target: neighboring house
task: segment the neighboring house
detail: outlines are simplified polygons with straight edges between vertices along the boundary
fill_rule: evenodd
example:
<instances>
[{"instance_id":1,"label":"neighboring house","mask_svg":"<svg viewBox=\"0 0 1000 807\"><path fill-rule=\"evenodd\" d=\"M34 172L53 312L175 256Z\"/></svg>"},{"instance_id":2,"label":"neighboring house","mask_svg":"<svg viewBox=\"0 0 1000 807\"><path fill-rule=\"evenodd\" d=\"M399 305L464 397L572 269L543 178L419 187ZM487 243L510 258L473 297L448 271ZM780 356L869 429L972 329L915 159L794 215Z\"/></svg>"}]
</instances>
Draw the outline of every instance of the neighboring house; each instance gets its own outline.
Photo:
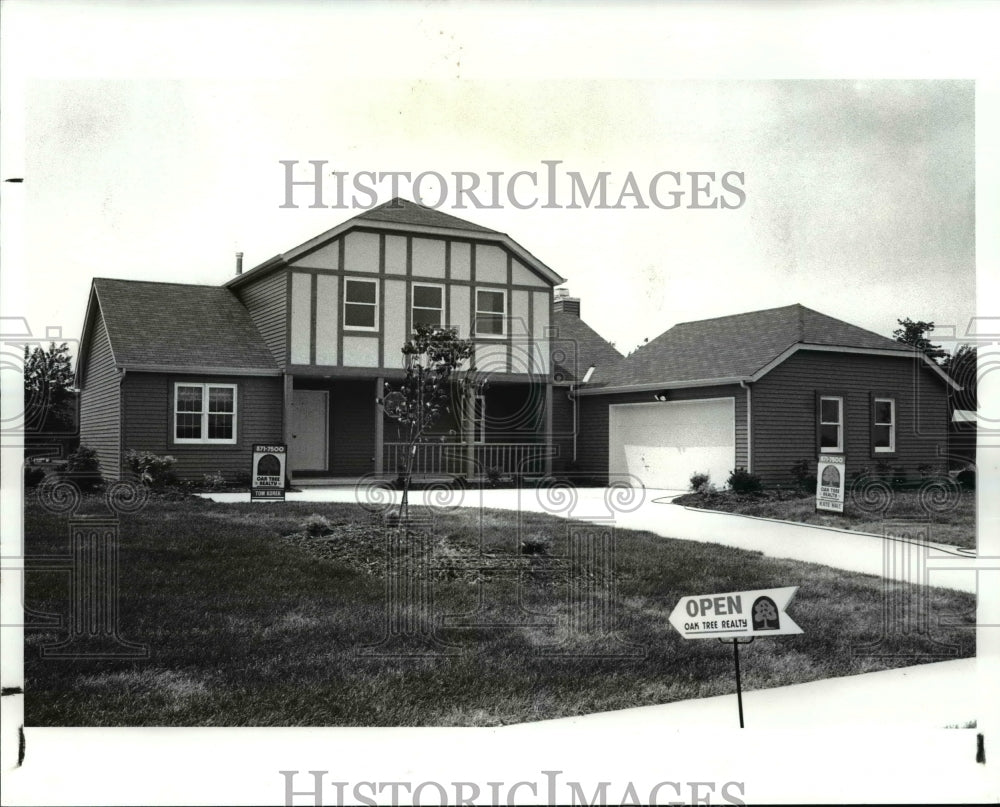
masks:
<instances>
[{"instance_id":1,"label":"neighboring house","mask_svg":"<svg viewBox=\"0 0 1000 807\"><path fill-rule=\"evenodd\" d=\"M401 348L417 322L452 326L477 345L470 368L487 384L467 409L473 423L457 415L437 426L435 443L420 448L417 471L456 471L464 469L463 435L471 442L477 471L531 469L540 472L551 466L552 384L548 347L554 286L565 281L507 235L397 198L346 222L215 287L102 279L93 280L76 377L81 393L81 443L97 449L105 477L121 478L128 449L174 455L182 479L220 471L227 477L249 472L253 442L286 442L289 446L289 470L297 477L349 477L374 472L394 473L405 459L395 422L384 416L376 402L386 383L403 378Z\"/></svg>"},{"instance_id":2,"label":"neighboring house","mask_svg":"<svg viewBox=\"0 0 1000 807\"><path fill-rule=\"evenodd\" d=\"M924 354L890 339L796 304L784 307L676 325L622 361L598 370L575 394L579 409L578 465L581 472L614 478L630 475L651 488L686 489L693 472L707 472L720 487L734 468L745 468L769 484L790 482L792 465L801 459L814 464L819 454L844 454L849 477L885 463L916 477L920 467L948 465L948 391L956 384Z\"/></svg>"}]
</instances>

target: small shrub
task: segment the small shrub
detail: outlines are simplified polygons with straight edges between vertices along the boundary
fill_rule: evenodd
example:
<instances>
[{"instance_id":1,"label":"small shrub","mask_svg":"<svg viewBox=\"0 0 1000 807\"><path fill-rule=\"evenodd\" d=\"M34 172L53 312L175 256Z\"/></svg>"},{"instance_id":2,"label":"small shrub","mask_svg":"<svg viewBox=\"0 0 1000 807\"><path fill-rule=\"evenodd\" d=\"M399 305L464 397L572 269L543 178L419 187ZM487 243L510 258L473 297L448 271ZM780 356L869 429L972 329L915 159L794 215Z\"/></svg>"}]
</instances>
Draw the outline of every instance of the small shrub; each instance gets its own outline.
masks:
<instances>
[{"instance_id":1,"label":"small shrub","mask_svg":"<svg viewBox=\"0 0 1000 807\"><path fill-rule=\"evenodd\" d=\"M313 537L318 537L326 534L332 531L332 525L326 517L318 514L312 514L305 518L301 524L302 531Z\"/></svg>"},{"instance_id":2,"label":"small shrub","mask_svg":"<svg viewBox=\"0 0 1000 807\"><path fill-rule=\"evenodd\" d=\"M96 451L82 444L66 458L65 474L69 477L83 490L92 490L98 487L103 481L100 472L100 463Z\"/></svg>"},{"instance_id":3,"label":"small shrub","mask_svg":"<svg viewBox=\"0 0 1000 807\"><path fill-rule=\"evenodd\" d=\"M486 472L487 480L490 486L495 488L499 486L502 480L502 474L499 468L495 467L490 467Z\"/></svg>"},{"instance_id":4,"label":"small shrub","mask_svg":"<svg viewBox=\"0 0 1000 807\"><path fill-rule=\"evenodd\" d=\"M202 478L202 485L209 490L220 490L226 487L227 483L225 478L221 471L215 471L217 472L204 474Z\"/></svg>"},{"instance_id":5,"label":"small shrub","mask_svg":"<svg viewBox=\"0 0 1000 807\"><path fill-rule=\"evenodd\" d=\"M551 543L550 537L539 533L534 533L525 537L521 543L521 553L525 555L548 555Z\"/></svg>"},{"instance_id":6,"label":"small shrub","mask_svg":"<svg viewBox=\"0 0 1000 807\"><path fill-rule=\"evenodd\" d=\"M815 491L817 480L815 470L815 463L807 459L800 459L791 466L790 472L798 488L805 492L810 492Z\"/></svg>"},{"instance_id":7,"label":"small shrub","mask_svg":"<svg viewBox=\"0 0 1000 807\"><path fill-rule=\"evenodd\" d=\"M24 468L24 484L25 488L33 488L38 486L45 478L46 474L42 469L26 465Z\"/></svg>"},{"instance_id":8,"label":"small shrub","mask_svg":"<svg viewBox=\"0 0 1000 807\"><path fill-rule=\"evenodd\" d=\"M150 452L141 452L131 449L126 452L126 459L131 469L141 483L148 486L157 487L176 483L176 478L172 470L176 459L170 455L157 455Z\"/></svg>"},{"instance_id":9,"label":"small shrub","mask_svg":"<svg viewBox=\"0 0 1000 807\"><path fill-rule=\"evenodd\" d=\"M965 468L956 475L956 480L964 489L973 490L976 488L976 472L974 468Z\"/></svg>"},{"instance_id":10,"label":"small shrub","mask_svg":"<svg viewBox=\"0 0 1000 807\"><path fill-rule=\"evenodd\" d=\"M736 493L753 494L761 492L763 487L762 482L759 476L750 473L743 468L737 468L732 471L727 481L728 487Z\"/></svg>"},{"instance_id":11,"label":"small shrub","mask_svg":"<svg viewBox=\"0 0 1000 807\"><path fill-rule=\"evenodd\" d=\"M875 466L875 476L881 480L888 482L891 482L892 476L892 469L889 463L885 460L879 460Z\"/></svg>"},{"instance_id":12,"label":"small shrub","mask_svg":"<svg viewBox=\"0 0 1000 807\"><path fill-rule=\"evenodd\" d=\"M924 463L917 466L918 473L921 479L926 479L935 475L935 465L928 463Z\"/></svg>"},{"instance_id":13,"label":"small shrub","mask_svg":"<svg viewBox=\"0 0 1000 807\"><path fill-rule=\"evenodd\" d=\"M890 482L893 488L897 489L905 487L908 482L907 472L903 466L894 466L891 471Z\"/></svg>"},{"instance_id":14,"label":"small shrub","mask_svg":"<svg viewBox=\"0 0 1000 807\"><path fill-rule=\"evenodd\" d=\"M710 475L707 473L697 472L692 474L689 481L689 489L695 493L700 493L707 492L706 489L708 487L710 480Z\"/></svg>"}]
</instances>

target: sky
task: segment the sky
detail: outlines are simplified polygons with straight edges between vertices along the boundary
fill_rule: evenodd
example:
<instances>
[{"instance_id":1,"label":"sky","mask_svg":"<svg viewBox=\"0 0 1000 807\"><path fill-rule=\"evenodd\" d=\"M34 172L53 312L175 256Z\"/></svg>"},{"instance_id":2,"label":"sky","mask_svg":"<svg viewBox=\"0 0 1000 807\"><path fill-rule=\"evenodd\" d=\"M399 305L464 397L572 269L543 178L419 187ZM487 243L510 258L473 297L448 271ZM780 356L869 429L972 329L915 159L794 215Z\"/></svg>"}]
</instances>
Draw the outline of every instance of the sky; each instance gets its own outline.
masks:
<instances>
[{"instance_id":1,"label":"sky","mask_svg":"<svg viewBox=\"0 0 1000 807\"><path fill-rule=\"evenodd\" d=\"M235 251L244 251L247 269L363 211L356 209L311 209L311 190L295 190L296 209L285 208L285 160L297 161L299 178L312 177L309 160L326 160L324 203L338 203L331 170L347 172L347 189L360 172L437 172L447 180L444 201L432 174L417 190L441 210L507 233L566 279L571 294L581 298L583 318L624 353L678 322L799 303L888 336L903 316L963 328L975 311L974 85L972 81L541 79L334 80L320 79L45 79L31 82L27 105L25 174L28 311L32 323L63 326L65 335L79 335L90 279L95 276L217 284L232 275ZM454 172L472 172L487 186L489 172L503 172L503 186L518 170L538 173L542 191L520 179L511 200L502 192L498 209L456 209ZM691 209L691 172L713 172L716 196L723 173L736 172L746 200L727 194L735 209ZM569 172L577 172L588 188L606 171L611 209L571 208ZM686 193L677 209L658 208L648 191L651 178L663 171L679 172ZM557 161L557 207L546 207L545 161ZM614 203L631 173L641 194ZM657 186L660 205L669 205L672 177ZM391 198L389 179L379 185L379 203ZM346 204L370 204L370 197L353 192ZM401 179L401 195L415 199L413 184Z\"/></svg>"}]
</instances>

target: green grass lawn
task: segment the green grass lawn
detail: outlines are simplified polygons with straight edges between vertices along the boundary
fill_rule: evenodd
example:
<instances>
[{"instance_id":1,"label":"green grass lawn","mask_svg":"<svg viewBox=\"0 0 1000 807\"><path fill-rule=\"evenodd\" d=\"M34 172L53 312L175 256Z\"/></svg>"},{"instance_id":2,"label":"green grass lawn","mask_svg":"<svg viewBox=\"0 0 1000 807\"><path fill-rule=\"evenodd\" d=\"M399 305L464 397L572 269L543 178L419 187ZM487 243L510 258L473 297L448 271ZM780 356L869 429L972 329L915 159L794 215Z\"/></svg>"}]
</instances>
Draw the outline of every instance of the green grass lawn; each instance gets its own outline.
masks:
<instances>
[{"instance_id":1,"label":"green grass lawn","mask_svg":"<svg viewBox=\"0 0 1000 807\"><path fill-rule=\"evenodd\" d=\"M567 635L568 534L571 529L595 530L547 515L518 513L464 509L440 514L424 534L432 550L433 615L454 615L437 634L450 645L450 654L404 657L371 654L386 633L386 530L357 506L332 504L225 504L152 500L144 510L121 520L121 636L150 647L148 661L43 659L38 648L62 637L56 629L25 630L25 721L29 726L493 726L735 692L731 647L715 640L683 640L666 619L681 595L799 585L789 612L805 633L756 641L740 650L745 689L755 689L939 660L943 645L951 645L958 657L974 655L973 597L942 589L924 590L932 624L948 619L960 627L935 627L930 636L892 632L873 651L881 631L883 584L877 578L710 544L664 539L646 532L616 532L618 644L591 643L587 634ZM67 519L47 513L30 497L25 506L26 554L57 554L67 551ZM27 574L27 605L44 611L65 612L69 589L65 573L36 571ZM303 535L302 523L315 512L331 522L328 535ZM518 547L526 536L535 546L549 544L548 554L523 555ZM84 510L103 512L101 499L87 498ZM611 647L633 653L622 657L600 656ZM561 656L547 650L568 637Z\"/></svg>"},{"instance_id":2,"label":"green grass lawn","mask_svg":"<svg viewBox=\"0 0 1000 807\"><path fill-rule=\"evenodd\" d=\"M916 491L893 491L890 506L881 515L852 501L848 492L843 514L816 510L814 496L790 491L767 491L762 494L736 494L731 491L686 494L673 500L674 504L705 509L846 529L875 534L910 535L925 534L929 541L975 549L976 511L975 490L962 490L954 499L948 500L944 507L935 508L930 501L922 506Z\"/></svg>"}]
</instances>

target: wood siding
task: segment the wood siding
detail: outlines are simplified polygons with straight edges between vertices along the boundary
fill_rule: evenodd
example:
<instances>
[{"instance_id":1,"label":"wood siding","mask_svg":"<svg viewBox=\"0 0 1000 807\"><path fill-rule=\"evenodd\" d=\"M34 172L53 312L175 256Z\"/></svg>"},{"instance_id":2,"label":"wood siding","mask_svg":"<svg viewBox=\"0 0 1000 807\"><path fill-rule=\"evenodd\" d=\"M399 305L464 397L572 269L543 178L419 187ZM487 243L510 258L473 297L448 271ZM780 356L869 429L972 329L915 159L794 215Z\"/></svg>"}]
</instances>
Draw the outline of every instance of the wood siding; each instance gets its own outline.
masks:
<instances>
[{"instance_id":1,"label":"wood siding","mask_svg":"<svg viewBox=\"0 0 1000 807\"><path fill-rule=\"evenodd\" d=\"M96 450L102 474L106 479L116 480L121 478L121 404L119 376L102 316L98 310L91 335L92 339L84 372L80 397L80 444Z\"/></svg>"},{"instance_id":2,"label":"wood siding","mask_svg":"<svg viewBox=\"0 0 1000 807\"><path fill-rule=\"evenodd\" d=\"M614 404L633 403L648 403L654 401L654 391L647 392L614 394L598 396L586 396L578 398L579 410L577 456L577 472L582 476L605 482L609 479L609 406ZM747 467L746 410L746 399L744 390L738 385L719 386L665 390L669 401L721 398L734 398L736 462L737 467ZM726 480L712 480L719 485L724 484Z\"/></svg>"},{"instance_id":3,"label":"wood siding","mask_svg":"<svg viewBox=\"0 0 1000 807\"><path fill-rule=\"evenodd\" d=\"M229 481L250 470L253 444L282 442L282 379L273 377L247 377L180 375L132 372L128 374L124 383L125 435L123 450L135 449L175 457L174 471L181 480L199 479L203 474L221 472ZM237 441L234 445L216 444L176 444L173 439L173 385L179 382L237 384Z\"/></svg>"},{"instance_id":4,"label":"wood siding","mask_svg":"<svg viewBox=\"0 0 1000 807\"><path fill-rule=\"evenodd\" d=\"M249 283L236 289L235 293L247 309L254 324L280 367L284 367L286 363L286 338L287 318L286 295L286 271L276 271L257 281Z\"/></svg>"},{"instance_id":5,"label":"wood siding","mask_svg":"<svg viewBox=\"0 0 1000 807\"><path fill-rule=\"evenodd\" d=\"M814 463L818 455L816 395L834 395L844 397L844 445L848 476L853 475L883 460L893 466L902 466L910 476L917 476L917 466L923 464L940 465L946 463L948 420L947 396L944 382L925 364L908 358L855 355L801 350L752 385L752 440L753 470L768 484L791 481L791 465L802 458ZM892 454L873 454L871 438L871 399L873 395L892 397L896 400L896 451Z\"/></svg>"},{"instance_id":6,"label":"wood siding","mask_svg":"<svg viewBox=\"0 0 1000 807\"><path fill-rule=\"evenodd\" d=\"M574 461L573 451L574 447L574 403L569 397L569 386L553 386L552 417L552 442L556 453L553 459L553 473L560 473L572 470Z\"/></svg>"}]
</instances>

